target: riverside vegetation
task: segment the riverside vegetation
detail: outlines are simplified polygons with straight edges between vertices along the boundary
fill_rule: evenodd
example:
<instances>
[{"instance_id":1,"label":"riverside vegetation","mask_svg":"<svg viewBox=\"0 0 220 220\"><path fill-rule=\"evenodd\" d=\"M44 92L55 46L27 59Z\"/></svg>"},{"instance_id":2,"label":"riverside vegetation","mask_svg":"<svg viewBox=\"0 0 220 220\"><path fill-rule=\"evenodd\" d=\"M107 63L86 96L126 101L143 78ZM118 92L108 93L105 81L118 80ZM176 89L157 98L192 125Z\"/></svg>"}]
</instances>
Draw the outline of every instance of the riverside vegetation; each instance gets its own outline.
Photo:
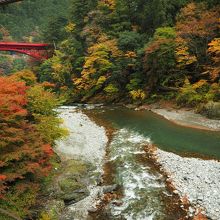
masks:
<instances>
[{"instance_id":1,"label":"riverside vegetation","mask_svg":"<svg viewBox=\"0 0 220 220\"><path fill-rule=\"evenodd\" d=\"M53 168L59 166L58 159L53 150L55 141L67 135L67 131L59 126L61 122L58 118L55 109L63 103L70 104L76 102L89 103L129 103L140 104L156 102L160 100L173 101L181 107L190 107L213 118L220 118L220 13L219 0L149 0L67 0L63 1L53 0L27 0L9 6L0 12L0 41L26 41L30 42L45 41L56 45L54 56L40 64L31 60L28 61L19 56L10 57L4 52L0 58L0 180L0 212L4 211L5 219L12 215L27 218L33 216L30 208L37 206L38 197L43 193L42 189L50 182Z\"/></svg>"},{"instance_id":2,"label":"riverside vegetation","mask_svg":"<svg viewBox=\"0 0 220 220\"><path fill-rule=\"evenodd\" d=\"M30 1L13 6L0 14L2 29L1 27L2 39L21 39L20 33L30 41L37 41L42 40L56 43L57 49L54 56L41 65L34 68L40 82L48 83L54 91L67 97L69 103L78 102L129 102L140 103L156 101L160 99L174 100L181 106L196 107L199 112L205 110L210 116L219 117L219 101L220 96L219 77L220 67L219 48L220 43L219 18L220 10L219 1L214 0L210 1L202 0L198 1L178 0L159 0L146 2L142 0L134 0L128 1L120 0L94 1L66 0L65 3L53 2L48 0L44 4L49 10L48 15L44 10L40 10L42 3L34 1L29 5ZM32 16L29 6L37 9ZM55 18L51 14L55 10L59 11ZM2 71L7 73L7 67L2 66ZM34 29L34 33L30 31L30 25ZM209 112L213 107L215 114ZM22 12L28 14L24 17ZM28 19L33 18L33 23ZM16 15L17 20L12 16ZM18 9L21 13L17 14ZM15 26L19 26L19 30Z\"/></svg>"}]
</instances>

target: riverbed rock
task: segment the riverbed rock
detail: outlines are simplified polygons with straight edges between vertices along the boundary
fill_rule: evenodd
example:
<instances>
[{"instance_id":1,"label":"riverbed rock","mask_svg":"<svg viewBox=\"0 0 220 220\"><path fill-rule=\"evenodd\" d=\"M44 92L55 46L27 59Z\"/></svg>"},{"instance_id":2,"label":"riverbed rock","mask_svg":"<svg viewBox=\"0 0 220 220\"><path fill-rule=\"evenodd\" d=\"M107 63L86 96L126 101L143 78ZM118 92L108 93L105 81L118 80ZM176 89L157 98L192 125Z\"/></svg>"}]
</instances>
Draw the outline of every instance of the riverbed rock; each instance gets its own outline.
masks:
<instances>
[{"instance_id":1,"label":"riverbed rock","mask_svg":"<svg viewBox=\"0 0 220 220\"><path fill-rule=\"evenodd\" d=\"M104 194L106 193L110 193L114 191L118 188L118 185L117 184L113 184L115 185L104 186L103 185L102 190Z\"/></svg>"},{"instance_id":2,"label":"riverbed rock","mask_svg":"<svg viewBox=\"0 0 220 220\"><path fill-rule=\"evenodd\" d=\"M220 124L218 119L210 119L205 116L202 115L194 112L192 111L180 110L176 110L160 109L152 108L151 110L155 113L162 116L167 119L174 122L174 123L179 124L184 126L198 128L208 130L213 130L220 131ZM200 113L202 113L201 110Z\"/></svg>"},{"instance_id":3,"label":"riverbed rock","mask_svg":"<svg viewBox=\"0 0 220 220\"><path fill-rule=\"evenodd\" d=\"M89 196L89 192L88 189L85 188L81 189L83 188L76 190L68 194L64 194L62 198L64 201L66 205L70 205L75 203L81 200L82 200L88 196Z\"/></svg>"},{"instance_id":4,"label":"riverbed rock","mask_svg":"<svg viewBox=\"0 0 220 220\"><path fill-rule=\"evenodd\" d=\"M126 108L130 109L134 109L138 106L137 105L133 104L128 104L127 103Z\"/></svg>"},{"instance_id":5,"label":"riverbed rock","mask_svg":"<svg viewBox=\"0 0 220 220\"><path fill-rule=\"evenodd\" d=\"M213 160L205 160L194 158L188 158L179 156L173 153L166 152L159 149L155 152L157 160L164 170L166 172L172 177L172 183L176 189L174 192L179 194L181 198L187 197L192 207L189 210L189 216L193 216L193 210L200 210L204 211L209 219L216 220L220 220L220 212L216 211L220 209L220 162Z\"/></svg>"}]
</instances>

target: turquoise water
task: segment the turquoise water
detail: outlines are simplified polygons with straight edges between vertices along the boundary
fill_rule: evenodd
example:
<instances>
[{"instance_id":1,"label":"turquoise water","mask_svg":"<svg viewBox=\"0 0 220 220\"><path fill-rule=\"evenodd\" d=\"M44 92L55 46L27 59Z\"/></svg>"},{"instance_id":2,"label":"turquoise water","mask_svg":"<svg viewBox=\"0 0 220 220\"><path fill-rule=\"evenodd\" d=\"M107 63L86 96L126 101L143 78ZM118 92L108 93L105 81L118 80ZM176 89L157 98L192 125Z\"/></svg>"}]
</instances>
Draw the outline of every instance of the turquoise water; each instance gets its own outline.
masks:
<instances>
[{"instance_id":1,"label":"turquoise water","mask_svg":"<svg viewBox=\"0 0 220 220\"><path fill-rule=\"evenodd\" d=\"M181 218L181 214L172 209L173 204L169 202L170 195L166 188L166 185L163 176L151 167L148 160L145 158L146 152L142 150L144 146L154 143L160 148L164 150L182 154L184 153L220 159L220 132L208 131L184 127L177 125L150 111L136 111L118 107L99 107L92 110L98 117L112 124L116 130L112 138L109 148L108 160L114 168L113 182L121 187L122 191L122 198L111 202L106 209L108 214L105 218L99 218L97 219L114 220L175 220ZM139 158L144 158L142 162Z\"/></svg>"},{"instance_id":2,"label":"turquoise water","mask_svg":"<svg viewBox=\"0 0 220 220\"><path fill-rule=\"evenodd\" d=\"M161 149L178 153L185 153L198 154L209 157L220 159L220 132L213 131L209 131L185 127L177 125L161 117L156 114L149 111L136 111L123 108L113 108L111 109L105 109L98 111L98 116L112 123L114 127L120 129L124 128L129 129L135 132L148 138Z\"/></svg>"}]
</instances>

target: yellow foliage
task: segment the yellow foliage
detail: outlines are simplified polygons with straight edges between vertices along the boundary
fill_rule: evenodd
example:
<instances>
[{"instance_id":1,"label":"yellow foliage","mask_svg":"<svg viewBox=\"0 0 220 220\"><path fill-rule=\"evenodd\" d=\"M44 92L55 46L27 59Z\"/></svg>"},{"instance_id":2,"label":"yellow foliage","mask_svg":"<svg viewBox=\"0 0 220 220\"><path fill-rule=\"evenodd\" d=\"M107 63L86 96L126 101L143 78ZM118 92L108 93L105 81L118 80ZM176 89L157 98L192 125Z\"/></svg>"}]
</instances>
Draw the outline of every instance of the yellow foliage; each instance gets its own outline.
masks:
<instances>
[{"instance_id":1,"label":"yellow foliage","mask_svg":"<svg viewBox=\"0 0 220 220\"><path fill-rule=\"evenodd\" d=\"M105 76L101 76L101 78L100 76L96 84L97 85L101 85L105 83L107 79Z\"/></svg>"},{"instance_id":2,"label":"yellow foliage","mask_svg":"<svg viewBox=\"0 0 220 220\"><path fill-rule=\"evenodd\" d=\"M100 0L99 3L100 6L103 5L108 7L109 9L114 10L116 6L116 1L114 0Z\"/></svg>"},{"instance_id":3,"label":"yellow foliage","mask_svg":"<svg viewBox=\"0 0 220 220\"><path fill-rule=\"evenodd\" d=\"M26 83L26 85L31 86L29 85L33 85L37 82L37 78L34 73L30 70L23 70L15 73L11 76L10 77L15 80L18 81L22 81Z\"/></svg>"},{"instance_id":4,"label":"yellow foliage","mask_svg":"<svg viewBox=\"0 0 220 220\"><path fill-rule=\"evenodd\" d=\"M219 78L220 72L220 38L216 38L210 42L209 45L208 52L211 56L214 65L213 65L209 68L210 70L211 79L214 81Z\"/></svg>"},{"instance_id":5,"label":"yellow foliage","mask_svg":"<svg viewBox=\"0 0 220 220\"><path fill-rule=\"evenodd\" d=\"M129 92L130 95L133 100L139 100L137 99L144 100L146 97L146 95L144 91L140 89L136 90L133 90Z\"/></svg>"},{"instance_id":6,"label":"yellow foliage","mask_svg":"<svg viewBox=\"0 0 220 220\"><path fill-rule=\"evenodd\" d=\"M207 50L211 53L214 53L218 55L220 55L220 38L215 38L215 39L211 41L208 45L209 45L209 49Z\"/></svg>"},{"instance_id":7,"label":"yellow foliage","mask_svg":"<svg viewBox=\"0 0 220 220\"><path fill-rule=\"evenodd\" d=\"M48 214L44 212L43 214L42 212L40 219L38 220L52 220L49 215L50 214Z\"/></svg>"},{"instance_id":8,"label":"yellow foliage","mask_svg":"<svg viewBox=\"0 0 220 220\"><path fill-rule=\"evenodd\" d=\"M74 32L76 25L74 23L70 22L69 23L65 28L66 32L70 33L73 32Z\"/></svg>"},{"instance_id":9,"label":"yellow foliage","mask_svg":"<svg viewBox=\"0 0 220 220\"><path fill-rule=\"evenodd\" d=\"M176 41L178 46L177 47L175 52L176 56L177 64L178 62L178 67L180 67L180 68L194 63L197 62L197 58L193 55L190 55L188 46L186 44L182 38L177 38L177 40Z\"/></svg>"},{"instance_id":10,"label":"yellow foliage","mask_svg":"<svg viewBox=\"0 0 220 220\"><path fill-rule=\"evenodd\" d=\"M109 84L108 86L104 88L104 91L109 94L111 95L119 92L119 90L116 85L112 84Z\"/></svg>"},{"instance_id":11,"label":"yellow foliage","mask_svg":"<svg viewBox=\"0 0 220 220\"><path fill-rule=\"evenodd\" d=\"M201 80L193 84L192 88L195 89L197 89L203 87L205 85L207 85L207 81L205 80Z\"/></svg>"},{"instance_id":12,"label":"yellow foliage","mask_svg":"<svg viewBox=\"0 0 220 220\"><path fill-rule=\"evenodd\" d=\"M52 65L52 69L56 72L57 72L61 71L63 67L62 64L58 63L53 63Z\"/></svg>"},{"instance_id":13,"label":"yellow foliage","mask_svg":"<svg viewBox=\"0 0 220 220\"><path fill-rule=\"evenodd\" d=\"M137 56L138 55L134 52L132 51L128 51L125 53L125 57L130 58L136 58Z\"/></svg>"},{"instance_id":14,"label":"yellow foliage","mask_svg":"<svg viewBox=\"0 0 220 220\"><path fill-rule=\"evenodd\" d=\"M88 55L85 59L85 61L82 72L81 73L81 77L79 78L73 79L74 85L76 86L76 90L81 91L88 91L96 86L99 86L103 84L111 73L112 70L114 65L112 59L116 59L123 56L123 52L119 50L117 44L117 40L113 39L108 39L106 35L104 34L99 38L97 43L88 48Z\"/></svg>"}]
</instances>

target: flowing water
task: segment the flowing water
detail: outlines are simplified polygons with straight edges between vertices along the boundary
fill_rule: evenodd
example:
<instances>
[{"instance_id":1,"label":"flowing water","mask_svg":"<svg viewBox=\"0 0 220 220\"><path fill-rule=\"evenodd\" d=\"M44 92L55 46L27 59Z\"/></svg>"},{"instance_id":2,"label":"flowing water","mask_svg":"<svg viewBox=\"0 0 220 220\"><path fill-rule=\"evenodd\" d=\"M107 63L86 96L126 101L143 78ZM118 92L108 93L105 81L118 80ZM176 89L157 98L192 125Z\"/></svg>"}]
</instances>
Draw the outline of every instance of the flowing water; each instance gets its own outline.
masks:
<instances>
[{"instance_id":1,"label":"flowing water","mask_svg":"<svg viewBox=\"0 0 220 220\"><path fill-rule=\"evenodd\" d=\"M143 220L161 219L175 219L175 217L168 213L166 209L166 204L164 201L164 196L169 196L164 184L163 176L158 173L153 171L151 167L142 161L141 159L145 153L142 149L143 144L144 145L150 144L150 139L147 138L127 129L120 129L114 137L110 145L110 152L109 159L115 168L115 183L121 186L123 190L123 195L121 201L113 201L109 208L113 219Z\"/></svg>"},{"instance_id":2,"label":"flowing water","mask_svg":"<svg viewBox=\"0 0 220 220\"><path fill-rule=\"evenodd\" d=\"M109 213L101 218L102 214L94 219L98 219L143 220L175 220L179 218L179 213L172 211L168 206L172 203L167 203L171 197L165 186L164 177L155 171L147 161L142 146L154 143L160 148L178 153L184 153L197 154L209 157L220 159L220 132L214 132L182 127L175 124L149 111L136 111L123 108L99 108L91 111L99 118L111 124L116 130L109 147L108 161L114 168L113 182L119 185L122 190L122 197L111 202L106 208L105 212Z\"/></svg>"}]
</instances>

